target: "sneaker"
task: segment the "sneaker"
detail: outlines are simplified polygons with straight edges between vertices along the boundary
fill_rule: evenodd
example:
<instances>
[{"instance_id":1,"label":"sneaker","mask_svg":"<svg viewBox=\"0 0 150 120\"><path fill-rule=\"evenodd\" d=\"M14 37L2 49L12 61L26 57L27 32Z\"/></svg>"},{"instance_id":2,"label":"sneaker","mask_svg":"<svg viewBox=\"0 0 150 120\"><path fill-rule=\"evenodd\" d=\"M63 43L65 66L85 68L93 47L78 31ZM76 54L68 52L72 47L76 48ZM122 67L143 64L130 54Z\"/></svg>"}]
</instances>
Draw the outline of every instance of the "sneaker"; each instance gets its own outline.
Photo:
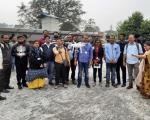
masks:
<instances>
[{"instance_id":1,"label":"sneaker","mask_svg":"<svg viewBox=\"0 0 150 120\"><path fill-rule=\"evenodd\" d=\"M90 85L86 85L87 88L90 88Z\"/></svg>"},{"instance_id":2,"label":"sneaker","mask_svg":"<svg viewBox=\"0 0 150 120\"><path fill-rule=\"evenodd\" d=\"M27 84L23 84L23 87L28 87L28 85Z\"/></svg>"},{"instance_id":3,"label":"sneaker","mask_svg":"<svg viewBox=\"0 0 150 120\"><path fill-rule=\"evenodd\" d=\"M132 89L133 87L134 86L130 85L126 88L128 89Z\"/></svg>"},{"instance_id":4,"label":"sneaker","mask_svg":"<svg viewBox=\"0 0 150 120\"><path fill-rule=\"evenodd\" d=\"M6 93L8 93L11 92L6 89L5 89L1 92Z\"/></svg>"},{"instance_id":5,"label":"sneaker","mask_svg":"<svg viewBox=\"0 0 150 120\"><path fill-rule=\"evenodd\" d=\"M57 85L53 88L58 89L58 85Z\"/></svg>"},{"instance_id":6,"label":"sneaker","mask_svg":"<svg viewBox=\"0 0 150 120\"><path fill-rule=\"evenodd\" d=\"M14 87L9 86L5 89L14 89Z\"/></svg>"},{"instance_id":7,"label":"sneaker","mask_svg":"<svg viewBox=\"0 0 150 120\"><path fill-rule=\"evenodd\" d=\"M105 87L110 87L108 83L106 83Z\"/></svg>"},{"instance_id":8,"label":"sneaker","mask_svg":"<svg viewBox=\"0 0 150 120\"><path fill-rule=\"evenodd\" d=\"M49 85L53 86L55 84L53 82L49 82Z\"/></svg>"},{"instance_id":9,"label":"sneaker","mask_svg":"<svg viewBox=\"0 0 150 120\"><path fill-rule=\"evenodd\" d=\"M4 97L0 96L0 101L5 100L6 100L6 97Z\"/></svg>"},{"instance_id":10,"label":"sneaker","mask_svg":"<svg viewBox=\"0 0 150 120\"><path fill-rule=\"evenodd\" d=\"M115 88L117 88L117 84L113 84L111 85Z\"/></svg>"},{"instance_id":11,"label":"sneaker","mask_svg":"<svg viewBox=\"0 0 150 120\"><path fill-rule=\"evenodd\" d=\"M82 86L78 84L77 87L78 88L80 88Z\"/></svg>"},{"instance_id":12,"label":"sneaker","mask_svg":"<svg viewBox=\"0 0 150 120\"><path fill-rule=\"evenodd\" d=\"M126 87L126 84L122 84L121 88L122 87Z\"/></svg>"},{"instance_id":13,"label":"sneaker","mask_svg":"<svg viewBox=\"0 0 150 120\"><path fill-rule=\"evenodd\" d=\"M21 90L22 88L22 86L20 85L18 85L18 89Z\"/></svg>"}]
</instances>

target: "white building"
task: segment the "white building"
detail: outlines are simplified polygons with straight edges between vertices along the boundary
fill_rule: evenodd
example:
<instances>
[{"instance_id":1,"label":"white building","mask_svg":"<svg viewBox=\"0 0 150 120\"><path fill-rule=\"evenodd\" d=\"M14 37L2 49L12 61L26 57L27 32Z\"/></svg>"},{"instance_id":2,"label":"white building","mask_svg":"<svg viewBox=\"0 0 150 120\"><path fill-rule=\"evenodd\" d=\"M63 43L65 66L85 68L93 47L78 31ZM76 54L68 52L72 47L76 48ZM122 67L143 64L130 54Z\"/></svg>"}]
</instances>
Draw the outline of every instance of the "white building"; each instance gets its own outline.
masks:
<instances>
[{"instance_id":1,"label":"white building","mask_svg":"<svg viewBox=\"0 0 150 120\"><path fill-rule=\"evenodd\" d=\"M54 31L59 31L60 27L59 24L60 26L59 18L53 15L41 14L43 15L40 15L42 27L43 30Z\"/></svg>"}]
</instances>

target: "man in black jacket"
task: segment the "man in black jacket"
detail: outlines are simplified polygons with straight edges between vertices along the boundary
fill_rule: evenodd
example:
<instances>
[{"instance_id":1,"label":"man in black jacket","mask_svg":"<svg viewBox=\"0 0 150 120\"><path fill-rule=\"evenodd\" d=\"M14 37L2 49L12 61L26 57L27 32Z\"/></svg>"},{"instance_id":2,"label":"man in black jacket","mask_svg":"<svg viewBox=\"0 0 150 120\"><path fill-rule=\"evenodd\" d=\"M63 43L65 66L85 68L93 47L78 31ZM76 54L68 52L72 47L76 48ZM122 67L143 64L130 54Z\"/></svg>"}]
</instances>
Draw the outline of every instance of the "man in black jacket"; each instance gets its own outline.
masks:
<instances>
[{"instance_id":1,"label":"man in black jacket","mask_svg":"<svg viewBox=\"0 0 150 120\"><path fill-rule=\"evenodd\" d=\"M12 51L12 56L16 57L15 58L16 71L17 75L17 81L18 89L22 89L22 87L27 87L26 80L25 81L26 72L28 63L28 59L29 51L30 51L29 44L28 46L25 42L25 37L23 35L19 35L17 38L18 42L17 44L13 46Z\"/></svg>"},{"instance_id":2,"label":"man in black jacket","mask_svg":"<svg viewBox=\"0 0 150 120\"><path fill-rule=\"evenodd\" d=\"M117 63L116 71L117 75L117 85L120 85L121 84L120 75L120 67L122 71L122 78L123 84L122 82L122 87L125 87L126 85L126 68L123 64L123 54L125 46L127 43L125 40L125 34L120 34L119 38L120 36L120 41L118 43L120 47L121 53Z\"/></svg>"},{"instance_id":3,"label":"man in black jacket","mask_svg":"<svg viewBox=\"0 0 150 120\"><path fill-rule=\"evenodd\" d=\"M54 76L54 57L53 48L56 46L53 44L51 44L50 36L46 36L45 38L45 42L41 47L43 54L44 58L44 62L47 63L48 74L49 84L50 85L54 85L52 81Z\"/></svg>"},{"instance_id":4,"label":"man in black jacket","mask_svg":"<svg viewBox=\"0 0 150 120\"><path fill-rule=\"evenodd\" d=\"M14 88L9 86L10 82L11 68L11 48L9 44L9 36L5 34L6 35L3 35L1 36L2 40L1 44L0 42L1 55L2 59L1 57L1 61L0 65L1 63L0 76L0 92L8 93L9 91L6 89L12 89ZM5 100L6 98L0 96L0 100Z\"/></svg>"}]
</instances>

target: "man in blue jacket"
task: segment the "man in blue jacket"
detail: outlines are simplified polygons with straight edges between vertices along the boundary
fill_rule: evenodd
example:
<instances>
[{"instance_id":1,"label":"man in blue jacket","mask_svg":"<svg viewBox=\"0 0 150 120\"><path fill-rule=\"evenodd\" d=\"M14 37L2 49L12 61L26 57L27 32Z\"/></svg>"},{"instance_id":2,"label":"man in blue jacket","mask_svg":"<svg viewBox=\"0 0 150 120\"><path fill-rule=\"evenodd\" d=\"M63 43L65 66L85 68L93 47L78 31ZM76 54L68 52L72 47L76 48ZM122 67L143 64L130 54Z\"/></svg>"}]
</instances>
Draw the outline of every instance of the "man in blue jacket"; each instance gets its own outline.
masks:
<instances>
[{"instance_id":1,"label":"man in blue jacket","mask_svg":"<svg viewBox=\"0 0 150 120\"><path fill-rule=\"evenodd\" d=\"M119 45L115 43L115 36L113 35L111 35L110 38L109 44L108 42L105 46L105 50L106 66L106 87L109 87L110 81L111 78L111 82L113 87L117 87L117 86L115 83L116 74L115 76L116 70L116 64L120 55L120 47Z\"/></svg>"},{"instance_id":2,"label":"man in blue jacket","mask_svg":"<svg viewBox=\"0 0 150 120\"><path fill-rule=\"evenodd\" d=\"M89 65L91 64L93 55L93 51L92 46L89 42L89 38L88 35L84 35L83 38L83 42L81 44L80 49L79 47L78 52L79 53L75 54L75 65L78 59L79 74L78 72L78 82L77 87L79 88L81 87L82 79L82 72L84 69L85 77L85 84L87 88L90 88L89 81Z\"/></svg>"}]
</instances>

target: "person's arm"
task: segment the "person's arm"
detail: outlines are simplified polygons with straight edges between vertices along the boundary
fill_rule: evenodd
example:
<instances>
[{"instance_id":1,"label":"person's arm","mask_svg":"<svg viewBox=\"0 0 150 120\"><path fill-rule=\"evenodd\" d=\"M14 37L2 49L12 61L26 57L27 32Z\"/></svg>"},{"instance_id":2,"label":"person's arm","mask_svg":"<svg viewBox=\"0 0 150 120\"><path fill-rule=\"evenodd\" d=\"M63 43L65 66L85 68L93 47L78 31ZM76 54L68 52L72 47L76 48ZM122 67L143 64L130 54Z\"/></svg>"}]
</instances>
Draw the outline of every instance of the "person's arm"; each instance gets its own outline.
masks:
<instances>
[{"instance_id":1,"label":"person's arm","mask_svg":"<svg viewBox=\"0 0 150 120\"><path fill-rule=\"evenodd\" d=\"M56 48L55 46L53 49L53 51L55 55L59 54L59 52Z\"/></svg>"},{"instance_id":2,"label":"person's arm","mask_svg":"<svg viewBox=\"0 0 150 120\"><path fill-rule=\"evenodd\" d=\"M109 60L110 61L111 60L109 54L109 52L110 48L109 50L107 44L105 47L105 58Z\"/></svg>"},{"instance_id":3,"label":"person's arm","mask_svg":"<svg viewBox=\"0 0 150 120\"><path fill-rule=\"evenodd\" d=\"M131 55L137 58L144 59L146 59L146 55L145 54L143 55Z\"/></svg>"}]
</instances>

